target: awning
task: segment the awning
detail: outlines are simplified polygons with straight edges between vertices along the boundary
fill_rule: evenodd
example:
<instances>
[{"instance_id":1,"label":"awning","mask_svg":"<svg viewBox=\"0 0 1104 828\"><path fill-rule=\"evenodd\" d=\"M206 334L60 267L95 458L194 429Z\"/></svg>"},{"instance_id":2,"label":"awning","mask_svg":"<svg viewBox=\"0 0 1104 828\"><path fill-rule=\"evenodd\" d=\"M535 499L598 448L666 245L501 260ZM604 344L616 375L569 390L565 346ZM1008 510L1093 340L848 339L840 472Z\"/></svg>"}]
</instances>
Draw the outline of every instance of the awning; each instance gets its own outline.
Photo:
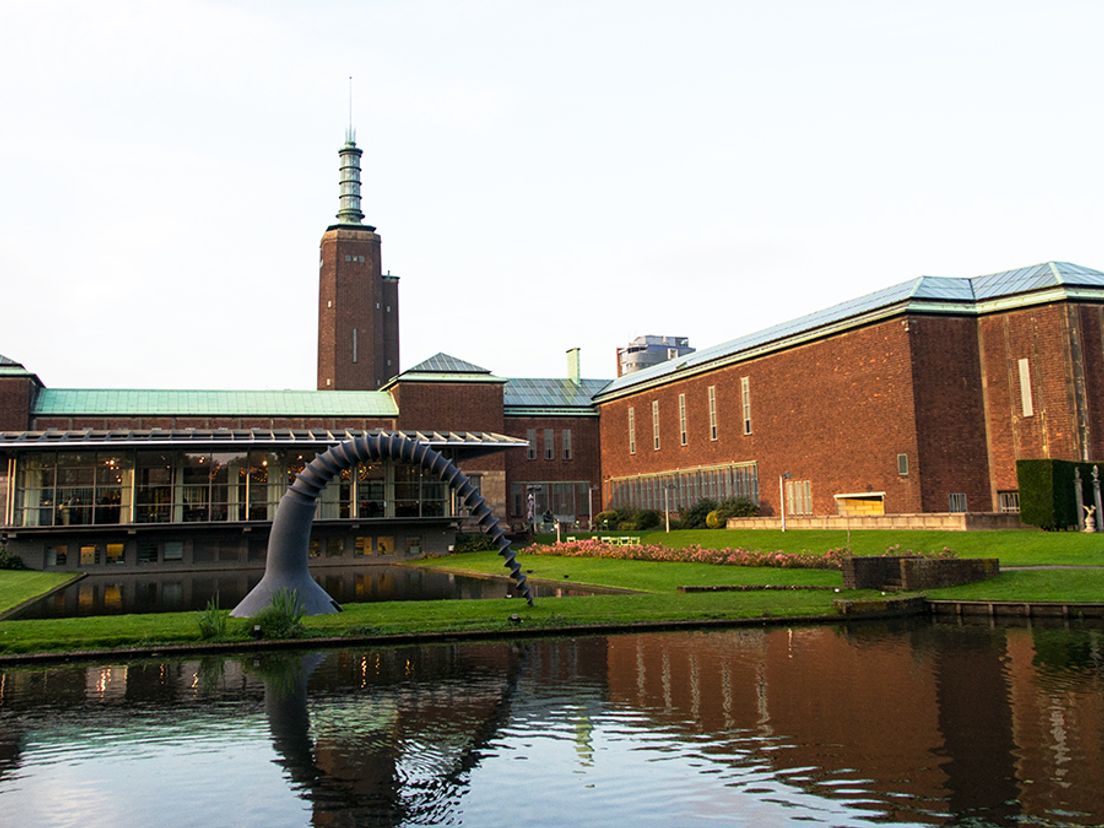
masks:
<instances>
[{"instance_id":1,"label":"awning","mask_svg":"<svg viewBox=\"0 0 1104 828\"><path fill-rule=\"evenodd\" d=\"M103 430L92 429L0 432L0 450L79 450L99 448L160 448L173 449L271 447L325 447L366 435L371 436L397 433L437 449L451 448L464 457L473 457L529 445L526 440L491 432L390 431L386 430L272 429L253 428L249 429L125 429Z\"/></svg>"}]
</instances>

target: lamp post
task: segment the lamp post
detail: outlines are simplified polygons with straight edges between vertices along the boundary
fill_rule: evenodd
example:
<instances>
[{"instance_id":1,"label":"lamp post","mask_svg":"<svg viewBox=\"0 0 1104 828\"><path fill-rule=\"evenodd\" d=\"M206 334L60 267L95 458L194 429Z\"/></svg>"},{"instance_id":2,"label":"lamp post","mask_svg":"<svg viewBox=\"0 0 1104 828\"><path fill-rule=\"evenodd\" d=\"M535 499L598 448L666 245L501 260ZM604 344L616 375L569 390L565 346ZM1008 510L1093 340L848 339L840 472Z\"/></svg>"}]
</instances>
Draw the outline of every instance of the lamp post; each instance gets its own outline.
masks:
<instances>
[{"instance_id":1,"label":"lamp post","mask_svg":"<svg viewBox=\"0 0 1104 828\"><path fill-rule=\"evenodd\" d=\"M779 501L781 520L781 531L786 532L786 513L784 489L784 482L792 477L791 473L787 471L780 474L779 485L780 498Z\"/></svg>"},{"instance_id":2,"label":"lamp post","mask_svg":"<svg viewBox=\"0 0 1104 828\"><path fill-rule=\"evenodd\" d=\"M665 532L670 533L669 502L669 495L670 491L676 488L673 484L666 484L664 487L664 500L665 522Z\"/></svg>"},{"instance_id":3,"label":"lamp post","mask_svg":"<svg viewBox=\"0 0 1104 828\"><path fill-rule=\"evenodd\" d=\"M593 495L600 487L596 485L589 485L588 490L588 517L589 529L592 533L594 530L593 496Z\"/></svg>"}]
</instances>

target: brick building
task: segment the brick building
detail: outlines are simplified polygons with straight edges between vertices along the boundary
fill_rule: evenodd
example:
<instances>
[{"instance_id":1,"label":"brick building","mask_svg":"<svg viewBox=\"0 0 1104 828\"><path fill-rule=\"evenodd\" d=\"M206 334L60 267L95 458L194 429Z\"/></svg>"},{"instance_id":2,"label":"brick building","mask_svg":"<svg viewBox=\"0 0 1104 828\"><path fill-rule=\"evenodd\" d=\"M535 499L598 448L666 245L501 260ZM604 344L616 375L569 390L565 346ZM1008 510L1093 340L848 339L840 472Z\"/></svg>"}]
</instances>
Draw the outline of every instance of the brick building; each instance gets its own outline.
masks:
<instances>
[{"instance_id":1,"label":"brick building","mask_svg":"<svg viewBox=\"0 0 1104 828\"><path fill-rule=\"evenodd\" d=\"M806 516L1018 511L1017 458L1104 458L1104 388L1097 379L1104 364L1104 273L1062 262L969 279L922 277L780 325L608 380L581 378L577 350L570 351L564 378L505 378L444 352L399 372L398 280L382 270L380 238L360 211L360 153L351 135L340 150L340 210L320 242L318 391L182 391L50 388L18 361L0 356L0 523L10 548L35 567L81 569L260 565L277 500L298 469L316 453L353 434L402 431L445 451L472 477L496 513L516 526L548 513L569 524L585 524L604 504L679 511L703 498L749 497L768 515ZM380 463L350 470L325 493L317 515L314 553L325 563L446 551L467 515L443 485L402 464Z\"/></svg>"},{"instance_id":2,"label":"brick building","mask_svg":"<svg viewBox=\"0 0 1104 828\"><path fill-rule=\"evenodd\" d=\"M608 503L663 509L664 492L676 510L704 497L748 496L777 516L784 490L787 515L1018 511L1015 460L1022 458L1094 459L1104 456L1104 388L1101 384L1103 273L1076 265L1055 262L971 279L924 277L614 380L594 398L600 412L603 486Z\"/></svg>"}]
</instances>

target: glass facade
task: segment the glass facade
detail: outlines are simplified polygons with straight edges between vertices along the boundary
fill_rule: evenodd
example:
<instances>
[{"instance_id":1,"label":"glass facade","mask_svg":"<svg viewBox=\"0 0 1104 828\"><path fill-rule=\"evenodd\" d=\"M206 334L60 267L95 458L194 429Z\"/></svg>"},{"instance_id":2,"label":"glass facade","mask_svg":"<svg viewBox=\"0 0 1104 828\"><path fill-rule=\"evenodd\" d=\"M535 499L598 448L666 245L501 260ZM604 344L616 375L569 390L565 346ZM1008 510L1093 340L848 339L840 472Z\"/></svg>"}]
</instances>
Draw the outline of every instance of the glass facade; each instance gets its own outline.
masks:
<instances>
[{"instance_id":1,"label":"glass facade","mask_svg":"<svg viewBox=\"0 0 1104 828\"><path fill-rule=\"evenodd\" d=\"M316 450L183 451L143 450L30 452L16 456L10 466L15 482L11 506L11 525L18 527L271 521L286 487L315 455ZM328 484L319 499L317 519L326 520L454 516L454 503L445 484L414 466L381 461L346 470Z\"/></svg>"},{"instance_id":2,"label":"glass facade","mask_svg":"<svg viewBox=\"0 0 1104 828\"><path fill-rule=\"evenodd\" d=\"M757 503L759 499L757 463L751 462L685 470L666 474L645 475L611 480L610 508L650 509L660 511L664 510L664 493L666 489L670 510L677 511L692 506L702 499L726 500L732 498L746 497Z\"/></svg>"},{"instance_id":3,"label":"glass facade","mask_svg":"<svg viewBox=\"0 0 1104 828\"><path fill-rule=\"evenodd\" d=\"M534 496L534 514L540 516L549 511L559 520L573 521L589 514L588 491L590 484L586 481L531 481L510 484L510 496L511 516L523 517L527 515L527 498L530 493Z\"/></svg>"}]
</instances>

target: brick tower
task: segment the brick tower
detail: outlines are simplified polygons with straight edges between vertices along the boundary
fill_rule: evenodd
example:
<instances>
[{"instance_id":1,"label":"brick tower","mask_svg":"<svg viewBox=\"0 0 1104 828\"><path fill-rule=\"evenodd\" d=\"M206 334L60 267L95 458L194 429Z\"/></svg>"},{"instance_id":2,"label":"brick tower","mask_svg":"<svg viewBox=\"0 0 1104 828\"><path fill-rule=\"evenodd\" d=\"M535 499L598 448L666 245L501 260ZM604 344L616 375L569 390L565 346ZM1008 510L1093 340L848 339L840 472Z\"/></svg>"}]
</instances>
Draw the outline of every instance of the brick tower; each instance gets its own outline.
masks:
<instances>
[{"instance_id":1,"label":"brick tower","mask_svg":"<svg viewBox=\"0 0 1104 828\"><path fill-rule=\"evenodd\" d=\"M355 144L355 134L350 126L344 146L340 150L340 186L338 223L327 227L320 245L318 352L317 388L321 390L376 390L399 371L398 278L381 272L381 241L373 226L363 224L364 215L361 209L360 182L362 150Z\"/></svg>"}]
</instances>

